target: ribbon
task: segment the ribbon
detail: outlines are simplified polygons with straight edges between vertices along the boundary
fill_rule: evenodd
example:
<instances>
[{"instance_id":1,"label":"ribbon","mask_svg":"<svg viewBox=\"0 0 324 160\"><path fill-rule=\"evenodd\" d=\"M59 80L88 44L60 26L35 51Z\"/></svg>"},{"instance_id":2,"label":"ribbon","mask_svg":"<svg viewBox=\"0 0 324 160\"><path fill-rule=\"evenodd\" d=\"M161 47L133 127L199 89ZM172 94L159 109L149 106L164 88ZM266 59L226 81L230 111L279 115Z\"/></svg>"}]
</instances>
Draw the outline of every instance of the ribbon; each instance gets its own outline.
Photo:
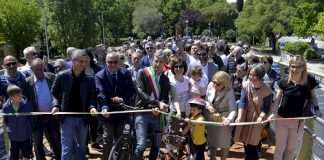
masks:
<instances>
[{"instance_id":1,"label":"ribbon","mask_svg":"<svg viewBox=\"0 0 324 160\"><path fill-rule=\"evenodd\" d=\"M89 115L92 113L88 112L57 112L53 114L50 112L24 112L22 113L0 113L0 116L28 116L47 115ZM256 125L273 121L282 121L299 120L303 120L315 118L318 116L312 116L310 117L305 117L285 118L272 118L274 119L267 120L260 122L246 122L234 123L230 123L229 126L235 126L252 125ZM173 114L165 112L155 109L146 109L144 110L132 110L122 111L118 111L106 112L109 114L118 114L135 113L139 113L150 112L155 111L165 115L168 116L175 118L179 120L185 120L182 118L178 117ZM190 120L191 123L195 123L208 125L217 126L224 126L222 122L203 121L195 120ZM96 112L95 115L102 115L105 113L100 112Z\"/></svg>"}]
</instances>

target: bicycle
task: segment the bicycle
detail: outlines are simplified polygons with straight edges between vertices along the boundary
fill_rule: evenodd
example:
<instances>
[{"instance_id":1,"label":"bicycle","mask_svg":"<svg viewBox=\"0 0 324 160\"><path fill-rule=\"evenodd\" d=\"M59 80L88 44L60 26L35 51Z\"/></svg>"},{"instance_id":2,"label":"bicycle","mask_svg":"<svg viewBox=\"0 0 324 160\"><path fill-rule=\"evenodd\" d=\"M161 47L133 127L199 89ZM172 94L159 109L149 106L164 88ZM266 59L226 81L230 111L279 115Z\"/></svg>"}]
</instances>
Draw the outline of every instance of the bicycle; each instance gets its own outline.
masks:
<instances>
[{"instance_id":1,"label":"bicycle","mask_svg":"<svg viewBox=\"0 0 324 160\"><path fill-rule=\"evenodd\" d=\"M162 141L165 145L165 152L161 150L160 151L160 155L159 153L160 160L189 160L190 158L189 148L186 147L189 147L185 145L187 139L185 137L178 135L174 134L171 128L171 123L170 116L168 121L167 119L167 129L166 133L162 135Z\"/></svg>"},{"instance_id":2,"label":"bicycle","mask_svg":"<svg viewBox=\"0 0 324 160\"><path fill-rule=\"evenodd\" d=\"M109 155L109 156L108 160L133 160L134 158L134 153L136 145L136 140L134 124L134 116L132 112L129 118L124 126L123 134L122 135L118 137L113 146ZM136 110L140 108L136 107L129 106L125 104L121 104L122 107L126 110Z\"/></svg>"}]
</instances>

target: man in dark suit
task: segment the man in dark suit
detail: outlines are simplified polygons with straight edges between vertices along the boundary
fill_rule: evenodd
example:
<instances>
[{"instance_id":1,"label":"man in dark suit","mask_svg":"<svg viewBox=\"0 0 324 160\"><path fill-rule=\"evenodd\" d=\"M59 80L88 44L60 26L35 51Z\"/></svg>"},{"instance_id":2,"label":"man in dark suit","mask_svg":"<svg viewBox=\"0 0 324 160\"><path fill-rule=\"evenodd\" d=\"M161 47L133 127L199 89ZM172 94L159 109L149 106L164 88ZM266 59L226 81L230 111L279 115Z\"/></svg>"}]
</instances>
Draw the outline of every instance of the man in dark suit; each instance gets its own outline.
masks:
<instances>
[{"instance_id":1,"label":"man in dark suit","mask_svg":"<svg viewBox=\"0 0 324 160\"><path fill-rule=\"evenodd\" d=\"M131 73L127 69L118 67L119 59L119 55L115 52L111 52L106 55L106 61L107 67L99 72L95 76L96 86L98 94L98 98L99 106L98 111L102 110L103 113L107 113L109 111L119 111L124 110L119 103L127 103L135 93ZM104 114L102 120L104 121L103 126L104 133L103 136L103 155L102 159L104 160L108 159L111 148L113 144L114 139L116 140L122 133L123 125L128 118L127 114L116 114L112 115Z\"/></svg>"},{"instance_id":2,"label":"man in dark suit","mask_svg":"<svg viewBox=\"0 0 324 160\"><path fill-rule=\"evenodd\" d=\"M83 50L77 49L72 52L72 68L59 72L54 82L51 90L53 99L52 106L52 113L61 112L59 111L66 112L76 113L81 112L90 113L95 116L96 112L96 97L95 82L93 77L88 75L84 73L85 66L88 60L87 54ZM86 160L86 140L88 132L87 115L81 114L66 114L59 117L61 133L61 142L62 146L61 157L62 160L71 160L74 152L76 153L75 158L79 160ZM76 141L76 145L74 145Z\"/></svg>"},{"instance_id":3,"label":"man in dark suit","mask_svg":"<svg viewBox=\"0 0 324 160\"><path fill-rule=\"evenodd\" d=\"M141 66L143 67L147 67L152 66L153 56L155 52L155 45L151 42L147 42L149 43L145 44L145 50L147 54L147 56L146 54L143 58L142 56L141 62Z\"/></svg>"},{"instance_id":4,"label":"man in dark suit","mask_svg":"<svg viewBox=\"0 0 324 160\"><path fill-rule=\"evenodd\" d=\"M163 66L165 65L166 57L161 50L156 51L153 57L152 66L140 70L137 76L137 86L138 94L136 100L136 106L140 107L144 109L159 109L165 111L167 110L169 97L170 86L168 77L162 73ZM139 113L135 115L135 119L136 133L137 143L135 151L135 160L142 160L144 151L146 146L147 137L149 130L153 132L152 137L152 144L149 157L150 160L156 160L161 142L160 125L160 118L158 113L154 111L153 113Z\"/></svg>"},{"instance_id":5,"label":"man in dark suit","mask_svg":"<svg viewBox=\"0 0 324 160\"><path fill-rule=\"evenodd\" d=\"M52 106L52 95L50 91L55 78L55 74L48 72L44 72L45 63L41 59L37 58L31 61L31 69L34 75L31 76L26 79L27 83L28 96L28 100L33 108L33 112L51 112ZM60 160L61 158L61 148L60 137L59 124L55 117L51 115L41 115L35 117L33 132L33 137L36 159L39 160L46 160L45 155L43 147L43 134L46 129L50 143L55 155L55 159Z\"/></svg>"}]
</instances>

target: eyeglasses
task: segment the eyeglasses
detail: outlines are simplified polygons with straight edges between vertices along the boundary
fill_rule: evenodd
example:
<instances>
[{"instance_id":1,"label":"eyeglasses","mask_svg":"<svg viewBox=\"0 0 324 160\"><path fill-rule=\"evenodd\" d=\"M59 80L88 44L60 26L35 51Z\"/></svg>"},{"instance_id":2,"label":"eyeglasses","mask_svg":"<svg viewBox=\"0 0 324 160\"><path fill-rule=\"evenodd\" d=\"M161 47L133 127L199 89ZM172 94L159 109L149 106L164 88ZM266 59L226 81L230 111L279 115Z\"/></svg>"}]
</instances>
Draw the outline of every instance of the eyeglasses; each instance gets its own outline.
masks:
<instances>
[{"instance_id":1,"label":"eyeglasses","mask_svg":"<svg viewBox=\"0 0 324 160\"><path fill-rule=\"evenodd\" d=\"M221 84L216 82L217 81L213 81L213 84L217 86L221 86Z\"/></svg>"},{"instance_id":2,"label":"eyeglasses","mask_svg":"<svg viewBox=\"0 0 324 160\"><path fill-rule=\"evenodd\" d=\"M184 65L177 65L179 66L174 66L174 68L176 68L180 69L184 68Z\"/></svg>"},{"instance_id":3,"label":"eyeglasses","mask_svg":"<svg viewBox=\"0 0 324 160\"><path fill-rule=\"evenodd\" d=\"M261 63L266 64L269 62L264 61Z\"/></svg>"},{"instance_id":4,"label":"eyeglasses","mask_svg":"<svg viewBox=\"0 0 324 160\"><path fill-rule=\"evenodd\" d=\"M147 47L146 50L150 50L154 48L152 47Z\"/></svg>"},{"instance_id":5,"label":"eyeglasses","mask_svg":"<svg viewBox=\"0 0 324 160\"><path fill-rule=\"evenodd\" d=\"M118 64L118 61L107 61L108 64Z\"/></svg>"},{"instance_id":6,"label":"eyeglasses","mask_svg":"<svg viewBox=\"0 0 324 160\"><path fill-rule=\"evenodd\" d=\"M291 65L290 68L293 69L301 69L302 67L302 65Z\"/></svg>"},{"instance_id":7,"label":"eyeglasses","mask_svg":"<svg viewBox=\"0 0 324 160\"><path fill-rule=\"evenodd\" d=\"M5 65L7 66L14 66L18 63L16 62L10 62Z\"/></svg>"},{"instance_id":8,"label":"eyeglasses","mask_svg":"<svg viewBox=\"0 0 324 160\"><path fill-rule=\"evenodd\" d=\"M248 49L248 47L243 47L243 49Z\"/></svg>"},{"instance_id":9,"label":"eyeglasses","mask_svg":"<svg viewBox=\"0 0 324 160\"><path fill-rule=\"evenodd\" d=\"M202 57L206 57L207 55L207 53L198 54L200 53L197 54L199 58L201 56Z\"/></svg>"}]
</instances>

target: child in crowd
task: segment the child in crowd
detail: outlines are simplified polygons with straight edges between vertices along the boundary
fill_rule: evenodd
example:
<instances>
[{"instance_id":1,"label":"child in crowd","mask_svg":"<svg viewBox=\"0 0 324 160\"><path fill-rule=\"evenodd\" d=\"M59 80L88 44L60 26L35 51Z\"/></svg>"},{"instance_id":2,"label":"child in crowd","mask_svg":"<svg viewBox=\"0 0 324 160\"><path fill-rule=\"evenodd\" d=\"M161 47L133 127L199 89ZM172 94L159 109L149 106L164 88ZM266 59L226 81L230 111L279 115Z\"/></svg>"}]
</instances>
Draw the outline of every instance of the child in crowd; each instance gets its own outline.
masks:
<instances>
[{"instance_id":1,"label":"child in crowd","mask_svg":"<svg viewBox=\"0 0 324 160\"><path fill-rule=\"evenodd\" d=\"M206 74L203 71L201 67L202 66L194 66L192 69L191 73L191 77L189 80L190 89L189 94L190 98L192 98L199 97L204 99L205 97L208 84L208 78Z\"/></svg>"},{"instance_id":2,"label":"child in crowd","mask_svg":"<svg viewBox=\"0 0 324 160\"><path fill-rule=\"evenodd\" d=\"M32 123L31 116L21 115L16 116L4 116L4 121L7 127L7 130L10 141L10 160L19 160L19 151L20 149L23 155L25 157L23 158L32 159L33 157L31 140L32 130ZM2 109L3 113L22 113L31 112L32 108L30 106L27 101L22 98L22 90L18 86L14 85L9 85L7 91L9 98L4 104Z\"/></svg>"},{"instance_id":3,"label":"child in crowd","mask_svg":"<svg viewBox=\"0 0 324 160\"><path fill-rule=\"evenodd\" d=\"M183 131L183 135L186 135L190 129L191 140L190 138L190 143L193 153L191 154L195 156L196 157L192 159L199 160L204 160L204 152L206 145L205 125L206 124L192 123L191 124L191 120L205 121L205 119L202 114L202 113L206 106L205 101L201 98L193 98L189 100L190 107L191 117L190 119L186 118L185 121L189 123Z\"/></svg>"}]
</instances>

